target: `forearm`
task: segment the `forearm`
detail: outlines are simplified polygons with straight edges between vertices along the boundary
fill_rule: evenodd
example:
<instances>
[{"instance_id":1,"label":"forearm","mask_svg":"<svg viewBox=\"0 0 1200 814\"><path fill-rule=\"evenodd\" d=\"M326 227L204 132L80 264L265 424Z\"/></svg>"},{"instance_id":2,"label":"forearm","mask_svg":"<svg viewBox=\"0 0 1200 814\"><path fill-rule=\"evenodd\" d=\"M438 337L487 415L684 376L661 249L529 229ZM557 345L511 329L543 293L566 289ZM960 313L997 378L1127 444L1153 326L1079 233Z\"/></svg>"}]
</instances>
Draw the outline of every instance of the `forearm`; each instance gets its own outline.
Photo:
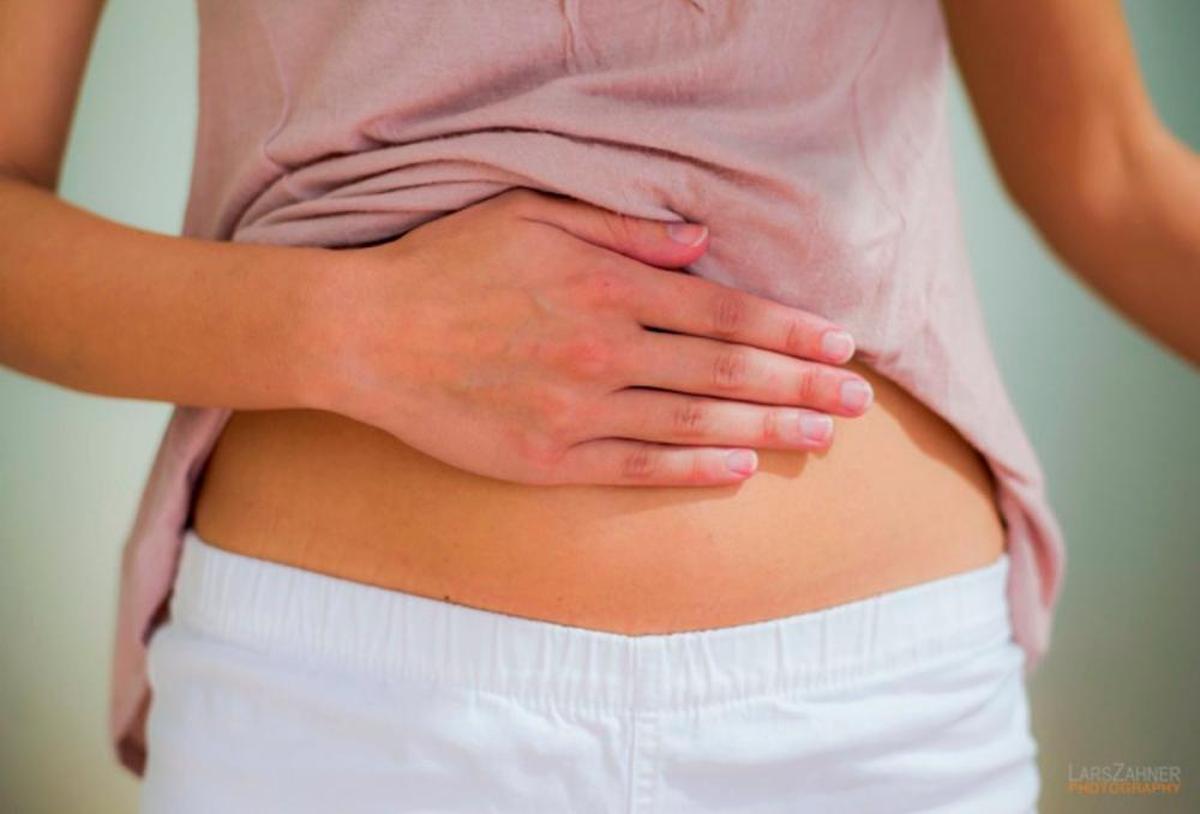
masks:
<instances>
[{"instance_id":1,"label":"forearm","mask_svg":"<svg viewBox=\"0 0 1200 814\"><path fill-rule=\"evenodd\" d=\"M1007 190L1070 270L1112 305L1166 345L1196 364L1200 359L1200 159L1165 129L1143 84L1119 0L1012 0L962 3L946 1L942 4L956 59L999 172Z\"/></svg>"},{"instance_id":2,"label":"forearm","mask_svg":"<svg viewBox=\"0 0 1200 814\"><path fill-rule=\"evenodd\" d=\"M309 391L306 364L312 351L311 327L326 250L246 245L164 236L119 225L66 203L41 186L0 175L0 364L66 387L100 395L242 409L306 406Z\"/></svg>"},{"instance_id":3,"label":"forearm","mask_svg":"<svg viewBox=\"0 0 1200 814\"><path fill-rule=\"evenodd\" d=\"M1035 221L1053 248L1087 285L1145 330L1194 364L1200 364L1200 158L1157 124L1152 131L1132 140L1119 162L1125 168L1114 176L1120 181L1090 190L1084 182L1063 187L1077 191L1036 212Z\"/></svg>"}]
</instances>

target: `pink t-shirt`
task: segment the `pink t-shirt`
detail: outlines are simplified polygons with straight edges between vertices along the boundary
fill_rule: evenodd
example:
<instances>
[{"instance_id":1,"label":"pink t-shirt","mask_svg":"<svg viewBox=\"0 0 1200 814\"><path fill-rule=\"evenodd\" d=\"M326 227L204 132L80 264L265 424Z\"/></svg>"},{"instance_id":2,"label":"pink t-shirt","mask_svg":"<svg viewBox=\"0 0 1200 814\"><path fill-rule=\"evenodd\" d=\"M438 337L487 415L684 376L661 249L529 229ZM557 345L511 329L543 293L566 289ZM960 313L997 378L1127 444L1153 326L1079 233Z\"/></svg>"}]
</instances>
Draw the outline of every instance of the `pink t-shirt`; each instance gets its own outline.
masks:
<instances>
[{"instance_id":1,"label":"pink t-shirt","mask_svg":"<svg viewBox=\"0 0 1200 814\"><path fill-rule=\"evenodd\" d=\"M1008 590L1015 633L1032 669L1047 647L1066 556L1061 531L1044 490L1042 471L1000 378L985 329L961 235L946 116L949 50L938 0L594 0L431 1L200 0L200 126L184 234L208 239L288 245L339 246L382 240L517 185L554 192L643 218L700 222L710 226L711 248L689 268L694 274L826 316L850 329L865 361L942 416L982 453L994 472L1011 562ZM111 704L111 734L123 765L140 774L147 700L146 642L164 616L198 477L230 410L177 405L160 444L123 556Z\"/></svg>"}]
</instances>

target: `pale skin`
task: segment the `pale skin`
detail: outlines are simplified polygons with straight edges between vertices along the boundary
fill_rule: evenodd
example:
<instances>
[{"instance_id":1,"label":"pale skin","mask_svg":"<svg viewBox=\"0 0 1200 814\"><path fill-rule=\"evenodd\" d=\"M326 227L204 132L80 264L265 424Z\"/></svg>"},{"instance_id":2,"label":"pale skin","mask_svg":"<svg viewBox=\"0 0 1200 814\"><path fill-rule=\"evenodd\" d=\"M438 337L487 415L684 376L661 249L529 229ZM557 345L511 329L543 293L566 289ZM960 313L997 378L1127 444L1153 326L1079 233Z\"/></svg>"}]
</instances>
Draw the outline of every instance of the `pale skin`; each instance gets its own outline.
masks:
<instances>
[{"instance_id":1,"label":"pale skin","mask_svg":"<svg viewBox=\"0 0 1200 814\"><path fill-rule=\"evenodd\" d=\"M802 416L858 416L868 403L841 404L842 384L863 379L842 366L851 347L821 340L839 327L818 316L674 272L706 249L675 244L660 225L529 192L513 192L386 246L352 251L233 245L149 234L81 211L55 196L65 140L101 1L79 0L47 6L35 0L4 0L0 10L0 221L0 362L39 378L97 394L239 408L314 407L369 422L454 465L510 480L534 483L726 484L746 475L726 468L727 447L821 447L785 430ZM1001 177L1017 202L1071 269L1105 299L1182 357L1200 358L1200 160L1163 127L1145 94L1117 3L1095 0L946 4L953 44ZM470 304L453 298L454 274L500 281L507 295L489 301L491 333L473 337L472 352L451 353L436 320L420 319L431 308L465 325ZM447 272L443 289L399 290L405 263L432 263ZM530 310L530 287L556 308L539 310L527 341L487 355ZM513 372L502 392L460 386L499 363ZM334 297L372 318L334 323L312 304ZM670 335L637 327L671 301ZM679 392L652 394L620 390L623 381ZM470 417L480 436L448 431ZM538 267L572 270L573 274L537 275ZM617 432L652 444L601 438ZM204 331L218 316L229 331ZM481 461L480 447L499 451ZM428 363L435 347L441 368Z\"/></svg>"}]
</instances>

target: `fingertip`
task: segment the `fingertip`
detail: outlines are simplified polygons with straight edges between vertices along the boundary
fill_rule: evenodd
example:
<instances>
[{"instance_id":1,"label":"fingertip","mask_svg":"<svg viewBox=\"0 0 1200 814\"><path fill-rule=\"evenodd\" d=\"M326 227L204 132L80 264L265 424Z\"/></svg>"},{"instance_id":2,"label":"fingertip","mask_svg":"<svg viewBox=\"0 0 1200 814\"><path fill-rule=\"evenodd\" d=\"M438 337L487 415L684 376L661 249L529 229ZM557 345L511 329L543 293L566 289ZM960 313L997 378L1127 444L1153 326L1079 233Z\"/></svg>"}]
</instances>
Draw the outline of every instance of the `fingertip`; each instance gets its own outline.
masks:
<instances>
[{"instance_id":1,"label":"fingertip","mask_svg":"<svg viewBox=\"0 0 1200 814\"><path fill-rule=\"evenodd\" d=\"M799 428L802 439L805 443L814 448L823 448L831 441L834 430L834 424L831 416L821 413L802 412L799 418Z\"/></svg>"},{"instance_id":2,"label":"fingertip","mask_svg":"<svg viewBox=\"0 0 1200 814\"><path fill-rule=\"evenodd\" d=\"M727 469L734 474L743 477L753 474L757 470L758 460L756 452L751 449L739 449L727 453L725 459Z\"/></svg>"},{"instance_id":3,"label":"fingertip","mask_svg":"<svg viewBox=\"0 0 1200 814\"><path fill-rule=\"evenodd\" d=\"M828 361L841 364L850 360L854 355L856 348L853 337L846 331L839 329L826 330L821 339L821 346L822 352Z\"/></svg>"},{"instance_id":4,"label":"fingertip","mask_svg":"<svg viewBox=\"0 0 1200 814\"><path fill-rule=\"evenodd\" d=\"M708 226L701 224L682 222L672 222L667 225L666 230L668 237L674 242L689 248L699 247L708 238Z\"/></svg>"},{"instance_id":5,"label":"fingertip","mask_svg":"<svg viewBox=\"0 0 1200 814\"><path fill-rule=\"evenodd\" d=\"M874 391L869 382L864 379L854 378L842 382L839 393L841 406L846 410L855 415L861 415L869 408L874 399Z\"/></svg>"}]
</instances>

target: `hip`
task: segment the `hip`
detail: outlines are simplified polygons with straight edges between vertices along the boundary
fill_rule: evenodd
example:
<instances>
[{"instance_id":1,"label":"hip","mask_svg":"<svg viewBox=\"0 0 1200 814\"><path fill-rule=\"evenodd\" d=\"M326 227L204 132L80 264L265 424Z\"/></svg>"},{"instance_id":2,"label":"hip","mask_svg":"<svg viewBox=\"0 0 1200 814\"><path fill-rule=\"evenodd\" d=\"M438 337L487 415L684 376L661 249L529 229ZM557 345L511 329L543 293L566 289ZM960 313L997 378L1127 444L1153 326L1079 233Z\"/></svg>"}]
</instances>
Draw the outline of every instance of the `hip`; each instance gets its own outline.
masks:
<instances>
[{"instance_id":1,"label":"hip","mask_svg":"<svg viewBox=\"0 0 1200 814\"><path fill-rule=\"evenodd\" d=\"M959 574L814 612L734 627L663 635L628 636L525 619L350 582L216 549L192 532L186 538L169 619L150 639L148 668L155 699L150 709L143 811L447 811L848 811L1031 811L1039 789L1020 650L1012 640L1006 599L1007 557Z\"/></svg>"}]
</instances>

